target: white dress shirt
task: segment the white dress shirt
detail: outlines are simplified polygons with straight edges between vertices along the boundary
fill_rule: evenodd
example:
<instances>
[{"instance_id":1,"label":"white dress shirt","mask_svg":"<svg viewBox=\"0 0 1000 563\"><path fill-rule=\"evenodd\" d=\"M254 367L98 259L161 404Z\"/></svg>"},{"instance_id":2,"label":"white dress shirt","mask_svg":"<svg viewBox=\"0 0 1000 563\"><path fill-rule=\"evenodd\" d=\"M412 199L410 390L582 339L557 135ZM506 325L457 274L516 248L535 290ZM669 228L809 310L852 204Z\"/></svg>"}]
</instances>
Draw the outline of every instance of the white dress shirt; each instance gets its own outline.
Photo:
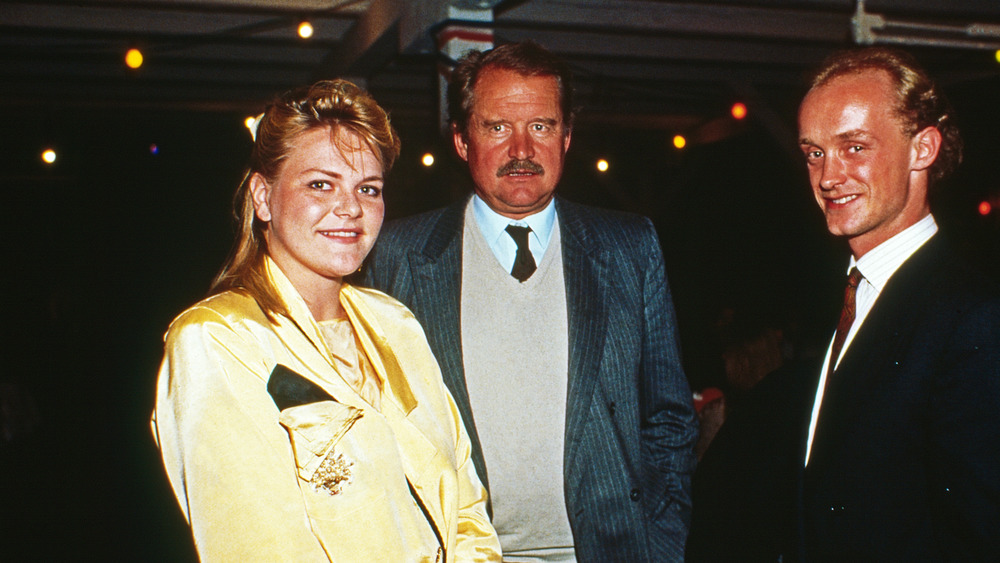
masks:
<instances>
[{"instance_id":1,"label":"white dress shirt","mask_svg":"<svg viewBox=\"0 0 1000 563\"><path fill-rule=\"evenodd\" d=\"M851 257L847 272L856 266L863 277L856 292L856 315L834 367L840 362L881 292L891 277L902 264L937 232L938 227L932 215L929 214L922 219L871 250L859 259ZM833 341L831 340L822 367L810 422L805 462L808 463L827 379Z\"/></svg>"}]
</instances>

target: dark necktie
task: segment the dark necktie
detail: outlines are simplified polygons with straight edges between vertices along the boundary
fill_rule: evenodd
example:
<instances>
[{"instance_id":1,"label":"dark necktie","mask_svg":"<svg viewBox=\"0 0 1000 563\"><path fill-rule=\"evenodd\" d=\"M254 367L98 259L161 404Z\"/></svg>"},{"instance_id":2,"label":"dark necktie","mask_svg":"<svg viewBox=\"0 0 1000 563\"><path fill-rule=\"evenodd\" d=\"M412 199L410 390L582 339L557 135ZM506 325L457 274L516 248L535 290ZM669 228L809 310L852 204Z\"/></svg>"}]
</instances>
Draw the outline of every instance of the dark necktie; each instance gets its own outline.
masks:
<instances>
[{"instance_id":1,"label":"dark necktie","mask_svg":"<svg viewBox=\"0 0 1000 563\"><path fill-rule=\"evenodd\" d=\"M529 227L524 227L513 225L508 225L505 230L511 237L517 245L517 250L514 263L510 274L521 282L525 281L533 274L536 269L536 265L533 257L529 249L528 234L531 230Z\"/></svg>"},{"instance_id":2,"label":"dark necktie","mask_svg":"<svg viewBox=\"0 0 1000 563\"><path fill-rule=\"evenodd\" d=\"M833 373L838 358L845 342L848 333L855 319L856 313L856 295L857 289L863 276L855 266L851 271L849 275L845 292L843 309L838 323L827 371L827 376Z\"/></svg>"}]
</instances>

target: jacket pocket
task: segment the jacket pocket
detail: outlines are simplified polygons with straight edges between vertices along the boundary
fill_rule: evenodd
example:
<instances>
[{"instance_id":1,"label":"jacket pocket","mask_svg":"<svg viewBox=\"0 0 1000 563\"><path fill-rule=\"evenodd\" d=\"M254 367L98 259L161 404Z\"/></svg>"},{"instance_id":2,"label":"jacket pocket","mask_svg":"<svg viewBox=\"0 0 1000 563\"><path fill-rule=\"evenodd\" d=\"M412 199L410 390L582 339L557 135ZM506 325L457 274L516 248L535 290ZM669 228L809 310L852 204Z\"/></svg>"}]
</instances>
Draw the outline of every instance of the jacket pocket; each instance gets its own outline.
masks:
<instances>
[{"instance_id":1,"label":"jacket pocket","mask_svg":"<svg viewBox=\"0 0 1000 563\"><path fill-rule=\"evenodd\" d=\"M299 478L310 483L317 492L324 491L331 495L340 494L344 485L350 483L352 460L337 452L335 447L357 421L363 417L363 411L357 408L332 401L322 401L304 405L291 407L282 410L279 416L279 422L288 432Z\"/></svg>"}]
</instances>

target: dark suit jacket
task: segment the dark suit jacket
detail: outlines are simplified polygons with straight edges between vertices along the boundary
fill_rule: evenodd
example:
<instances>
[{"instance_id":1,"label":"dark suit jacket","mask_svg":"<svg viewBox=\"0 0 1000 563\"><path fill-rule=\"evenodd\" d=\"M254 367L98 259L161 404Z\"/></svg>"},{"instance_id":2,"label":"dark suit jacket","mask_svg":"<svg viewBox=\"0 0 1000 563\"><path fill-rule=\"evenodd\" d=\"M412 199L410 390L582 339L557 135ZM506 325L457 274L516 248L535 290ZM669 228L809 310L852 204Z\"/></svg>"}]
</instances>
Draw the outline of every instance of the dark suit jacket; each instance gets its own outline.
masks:
<instances>
[{"instance_id":1,"label":"dark suit jacket","mask_svg":"<svg viewBox=\"0 0 1000 563\"><path fill-rule=\"evenodd\" d=\"M649 219L574 204L557 198L568 312L570 357L564 461L565 499L579 561L669 561L681 559L690 508L690 473L693 467L692 449L697 433L690 391L681 367L673 307L658 240ZM466 388L461 347L460 317L462 236L466 199L443 209L389 224L383 229L364 273L365 282L392 295L410 307L423 326L474 443L474 459L484 483L489 484Z\"/></svg>"},{"instance_id":2,"label":"dark suit jacket","mask_svg":"<svg viewBox=\"0 0 1000 563\"><path fill-rule=\"evenodd\" d=\"M809 464L802 473L801 511L804 553L808 561L1000 561L1000 294L997 287L957 259L939 233L907 260L889 280L827 385Z\"/></svg>"}]
</instances>

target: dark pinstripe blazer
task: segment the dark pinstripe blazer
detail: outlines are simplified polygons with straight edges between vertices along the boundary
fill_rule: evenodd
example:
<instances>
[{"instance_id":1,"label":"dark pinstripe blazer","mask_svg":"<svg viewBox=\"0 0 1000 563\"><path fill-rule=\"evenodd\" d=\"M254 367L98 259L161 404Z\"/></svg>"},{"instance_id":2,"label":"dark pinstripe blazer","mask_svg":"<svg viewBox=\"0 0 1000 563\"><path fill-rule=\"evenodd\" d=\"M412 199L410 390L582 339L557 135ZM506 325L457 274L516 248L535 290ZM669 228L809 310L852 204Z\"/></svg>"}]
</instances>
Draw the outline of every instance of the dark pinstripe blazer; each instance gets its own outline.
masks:
<instances>
[{"instance_id":1,"label":"dark pinstripe blazer","mask_svg":"<svg viewBox=\"0 0 1000 563\"><path fill-rule=\"evenodd\" d=\"M690 475L694 462L692 448L697 432L690 391L680 363L675 317L659 241L650 220L638 216L582 206L557 198L569 323L569 380L564 461L565 499L579 561L612 562L681 561L690 513ZM488 478L466 388L461 347L460 315L462 236L466 199L448 207L385 225L366 267L362 282L391 294L411 308L423 326L473 441L475 464L488 488Z\"/></svg>"}]
</instances>

